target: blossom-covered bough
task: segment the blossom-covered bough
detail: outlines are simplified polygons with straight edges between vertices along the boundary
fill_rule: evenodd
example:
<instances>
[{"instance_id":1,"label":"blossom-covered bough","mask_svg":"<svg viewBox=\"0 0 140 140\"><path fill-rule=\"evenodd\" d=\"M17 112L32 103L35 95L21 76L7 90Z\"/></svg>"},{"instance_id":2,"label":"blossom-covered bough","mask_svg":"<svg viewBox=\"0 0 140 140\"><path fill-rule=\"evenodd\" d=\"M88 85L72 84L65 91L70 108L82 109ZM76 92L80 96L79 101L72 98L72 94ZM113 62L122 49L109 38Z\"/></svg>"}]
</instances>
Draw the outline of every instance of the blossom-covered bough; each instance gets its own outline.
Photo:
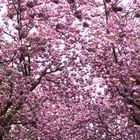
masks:
<instances>
[{"instance_id":1,"label":"blossom-covered bough","mask_svg":"<svg viewBox=\"0 0 140 140\"><path fill-rule=\"evenodd\" d=\"M0 139L5 140L98 140L139 140L140 124L140 69L139 65L140 61L140 50L139 46L140 42L140 13L139 8L140 2L136 0L54 0L0 0L1 18L0 33Z\"/></svg>"}]
</instances>

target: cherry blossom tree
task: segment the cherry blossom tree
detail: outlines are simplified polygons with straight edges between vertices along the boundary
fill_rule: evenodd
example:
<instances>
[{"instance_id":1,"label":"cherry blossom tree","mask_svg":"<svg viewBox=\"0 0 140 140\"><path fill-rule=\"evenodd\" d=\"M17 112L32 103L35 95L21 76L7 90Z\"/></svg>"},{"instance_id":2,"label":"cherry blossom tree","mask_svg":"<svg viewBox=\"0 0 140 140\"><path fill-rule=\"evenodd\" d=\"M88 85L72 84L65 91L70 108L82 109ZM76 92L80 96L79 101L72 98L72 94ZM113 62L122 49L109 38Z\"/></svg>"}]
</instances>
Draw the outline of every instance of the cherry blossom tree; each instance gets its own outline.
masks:
<instances>
[{"instance_id":1,"label":"cherry blossom tree","mask_svg":"<svg viewBox=\"0 0 140 140\"><path fill-rule=\"evenodd\" d=\"M0 0L1 18L0 33L0 126L0 139L5 140L89 140L139 140L140 124L140 95L139 90L140 86L139 57L139 46L140 40L139 35L140 31L139 22L140 15L139 6L140 2L137 0L126 1L122 0L34 0Z\"/></svg>"}]
</instances>

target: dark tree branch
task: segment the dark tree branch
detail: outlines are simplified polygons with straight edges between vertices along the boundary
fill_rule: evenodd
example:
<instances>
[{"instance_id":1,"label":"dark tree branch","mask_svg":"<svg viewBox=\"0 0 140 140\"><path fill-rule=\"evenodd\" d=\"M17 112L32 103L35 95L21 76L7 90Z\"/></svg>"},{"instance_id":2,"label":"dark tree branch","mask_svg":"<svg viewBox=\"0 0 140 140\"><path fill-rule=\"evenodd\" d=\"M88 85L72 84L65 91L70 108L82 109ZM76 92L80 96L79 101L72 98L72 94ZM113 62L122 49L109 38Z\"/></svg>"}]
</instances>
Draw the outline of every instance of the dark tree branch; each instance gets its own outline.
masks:
<instances>
[{"instance_id":1,"label":"dark tree branch","mask_svg":"<svg viewBox=\"0 0 140 140\"><path fill-rule=\"evenodd\" d=\"M140 110L140 105L139 104L135 103L133 99L131 99L128 97L123 93L122 94L118 88L117 86L116 89L120 96L124 98L129 105L132 105L136 107Z\"/></svg>"},{"instance_id":2,"label":"dark tree branch","mask_svg":"<svg viewBox=\"0 0 140 140\"><path fill-rule=\"evenodd\" d=\"M12 106L12 102L10 101L8 101L7 104L4 109L1 113L1 115L5 115L7 111L9 108L10 107Z\"/></svg>"},{"instance_id":3,"label":"dark tree branch","mask_svg":"<svg viewBox=\"0 0 140 140\"><path fill-rule=\"evenodd\" d=\"M59 67L54 70L49 71L51 72L45 72L48 70L46 69L43 71L42 72L40 76L32 85L30 89L30 91L33 91L38 85L41 81L42 78L48 74L49 74L59 71L63 70L64 66L63 67Z\"/></svg>"},{"instance_id":4,"label":"dark tree branch","mask_svg":"<svg viewBox=\"0 0 140 140\"><path fill-rule=\"evenodd\" d=\"M116 63L118 63L118 60L117 55L115 50L116 49L112 47L113 54L115 62Z\"/></svg>"},{"instance_id":5,"label":"dark tree branch","mask_svg":"<svg viewBox=\"0 0 140 140\"><path fill-rule=\"evenodd\" d=\"M35 125L36 123L36 121L30 121L26 122L12 122L7 125L13 125L11 124L17 125L21 125L19 124L24 125L29 125L27 124Z\"/></svg>"},{"instance_id":6,"label":"dark tree branch","mask_svg":"<svg viewBox=\"0 0 140 140\"><path fill-rule=\"evenodd\" d=\"M135 117L135 115L132 115L133 119L134 120L136 125L140 125L140 120Z\"/></svg>"},{"instance_id":7,"label":"dark tree branch","mask_svg":"<svg viewBox=\"0 0 140 140\"><path fill-rule=\"evenodd\" d=\"M16 38L12 35L9 33L5 31L2 31L9 36L14 39L15 42L16 40Z\"/></svg>"}]
</instances>

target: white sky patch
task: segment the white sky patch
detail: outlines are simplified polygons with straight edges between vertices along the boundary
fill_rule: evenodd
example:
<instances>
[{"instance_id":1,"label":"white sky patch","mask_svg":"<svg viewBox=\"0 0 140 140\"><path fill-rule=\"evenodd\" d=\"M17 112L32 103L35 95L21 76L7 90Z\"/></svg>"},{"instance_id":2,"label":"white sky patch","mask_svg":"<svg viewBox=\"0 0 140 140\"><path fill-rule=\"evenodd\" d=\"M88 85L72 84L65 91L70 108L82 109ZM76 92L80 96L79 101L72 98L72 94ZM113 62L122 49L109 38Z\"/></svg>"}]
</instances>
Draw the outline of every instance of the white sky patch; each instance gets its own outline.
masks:
<instances>
[{"instance_id":1,"label":"white sky patch","mask_svg":"<svg viewBox=\"0 0 140 140\"><path fill-rule=\"evenodd\" d=\"M94 127L93 123L89 123L89 125L91 128L95 128Z\"/></svg>"},{"instance_id":2,"label":"white sky patch","mask_svg":"<svg viewBox=\"0 0 140 140\"><path fill-rule=\"evenodd\" d=\"M37 35L37 30L34 26L29 32L29 34L33 34L36 33Z\"/></svg>"},{"instance_id":3,"label":"white sky patch","mask_svg":"<svg viewBox=\"0 0 140 140\"><path fill-rule=\"evenodd\" d=\"M0 26L3 25L2 14L6 12L4 11L7 11L7 8L5 4L3 4L1 9L0 10Z\"/></svg>"}]
</instances>

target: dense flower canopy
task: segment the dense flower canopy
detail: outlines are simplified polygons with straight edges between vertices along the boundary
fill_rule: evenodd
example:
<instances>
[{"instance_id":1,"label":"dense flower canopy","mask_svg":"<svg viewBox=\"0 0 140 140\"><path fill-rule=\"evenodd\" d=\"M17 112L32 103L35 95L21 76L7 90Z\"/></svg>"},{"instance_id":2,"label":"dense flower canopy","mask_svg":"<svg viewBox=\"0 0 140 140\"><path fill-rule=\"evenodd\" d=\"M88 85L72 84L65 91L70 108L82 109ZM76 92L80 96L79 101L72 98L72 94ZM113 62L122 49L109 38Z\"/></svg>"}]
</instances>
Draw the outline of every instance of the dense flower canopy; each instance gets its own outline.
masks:
<instances>
[{"instance_id":1,"label":"dense flower canopy","mask_svg":"<svg viewBox=\"0 0 140 140\"><path fill-rule=\"evenodd\" d=\"M1 21L0 26L0 119L0 139L5 140L98 140L140 140L140 51L139 45L140 43L140 0L59 0L0 0Z\"/></svg>"}]
</instances>

